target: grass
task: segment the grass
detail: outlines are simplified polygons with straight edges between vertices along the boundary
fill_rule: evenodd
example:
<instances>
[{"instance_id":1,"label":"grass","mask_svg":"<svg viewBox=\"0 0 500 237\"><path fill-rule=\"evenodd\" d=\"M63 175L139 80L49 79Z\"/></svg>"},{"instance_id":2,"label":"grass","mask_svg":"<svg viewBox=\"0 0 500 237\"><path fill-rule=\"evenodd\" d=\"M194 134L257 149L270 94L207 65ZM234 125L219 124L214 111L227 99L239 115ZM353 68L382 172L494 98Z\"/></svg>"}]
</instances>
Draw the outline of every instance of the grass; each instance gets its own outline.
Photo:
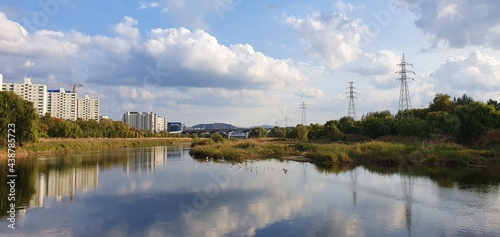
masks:
<instances>
[{"instance_id":1,"label":"grass","mask_svg":"<svg viewBox=\"0 0 500 237\"><path fill-rule=\"evenodd\" d=\"M339 143L309 143L284 141L268 139L261 139L257 140L251 140L225 141L221 143L207 142L200 142L194 144L190 153L193 157L198 158L210 157L216 159L224 158L230 160L258 159L267 158L281 158L297 156L302 156L308 158L317 165L326 168L341 164L373 164L393 166L404 164L414 166L459 166L482 165L500 161L500 154L494 150L479 150L469 149L455 143L446 143L424 142L420 141L399 143L400 142L371 141L347 144Z\"/></svg>"},{"instance_id":2,"label":"grass","mask_svg":"<svg viewBox=\"0 0 500 237\"><path fill-rule=\"evenodd\" d=\"M36 143L31 143L24 146L16 148L16 158L35 156L41 154L56 154L90 150L131 147L138 147L159 146L180 143L190 142L191 138L116 138L112 139L106 138L80 138L76 139L42 139ZM0 151L0 157L7 157L7 151L5 148Z\"/></svg>"}]
</instances>

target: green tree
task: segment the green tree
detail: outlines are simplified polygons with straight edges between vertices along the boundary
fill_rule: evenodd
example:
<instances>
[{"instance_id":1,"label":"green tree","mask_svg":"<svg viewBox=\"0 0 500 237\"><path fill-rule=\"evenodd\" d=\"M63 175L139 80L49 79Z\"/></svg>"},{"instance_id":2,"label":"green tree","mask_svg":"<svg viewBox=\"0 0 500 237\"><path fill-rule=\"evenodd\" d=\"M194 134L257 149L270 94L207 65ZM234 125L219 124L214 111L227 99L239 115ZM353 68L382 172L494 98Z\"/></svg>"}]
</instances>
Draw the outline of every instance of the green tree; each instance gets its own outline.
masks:
<instances>
[{"instance_id":1,"label":"green tree","mask_svg":"<svg viewBox=\"0 0 500 237\"><path fill-rule=\"evenodd\" d=\"M275 126L277 127L274 127L271 131L271 133L273 137L282 139L286 138L287 131L286 128Z\"/></svg>"},{"instance_id":2,"label":"green tree","mask_svg":"<svg viewBox=\"0 0 500 237\"><path fill-rule=\"evenodd\" d=\"M309 130L307 126L300 124L301 125L297 125L296 129L297 133L297 139L301 141L307 141L308 137L308 132Z\"/></svg>"},{"instance_id":3,"label":"green tree","mask_svg":"<svg viewBox=\"0 0 500 237\"><path fill-rule=\"evenodd\" d=\"M312 140L323 139L324 139L325 134L324 131L324 125L322 125L315 123L317 124L310 124L308 127L308 131L307 135L308 139Z\"/></svg>"},{"instance_id":4,"label":"green tree","mask_svg":"<svg viewBox=\"0 0 500 237\"><path fill-rule=\"evenodd\" d=\"M249 136L252 138L262 138L267 136L267 129L266 129L262 127L255 127L251 129Z\"/></svg>"},{"instance_id":5,"label":"green tree","mask_svg":"<svg viewBox=\"0 0 500 237\"><path fill-rule=\"evenodd\" d=\"M423 136L425 133L425 129L426 125L425 120L413 117L403 117L405 118L396 119L398 120L394 121L394 126L396 130L398 135L403 136Z\"/></svg>"},{"instance_id":6,"label":"green tree","mask_svg":"<svg viewBox=\"0 0 500 237\"><path fill-rule=\"evenodd\" d=\"M50 128L48 132L51 137L73 138L78 138L83 136L83 132L81 129L75 122L66 120L60 120L54 127Z\"/></svg>"},{"instance_id":7,"label":"green tree","mask_svg":"<svg viewBox=\"0 0 500 237\"><path fill-rule=\"evenodd\" d=\"M338 121L338 125L337 126L340 132L350 134L361 134L361 128L359 125L359 123L352 118L350 117L343 117Z\"/></svg>"},{"instance_id":8,"label":"green tree","mask_svg":"<svg viewBox=\"0 0 500 237\"><path fill-rule=\"evenodd\" d=\"M454 98L454 102L453 103L455 107L461 105L466 105L474 101L472 97L469 96L464 93L461 97L457 98Z\"/></svg>"},{"instance_id":9,"label":"green tree","mask_svg":"<svg viewBox=\"0 0 500 237\"><path fill-rule=\"evenodd\" d=\"M393 117L388 109L384 111L380 111L370 112L365 115L363 115L362 120L365 120L372 117L377 118L383 119L386 118Z\"/></svg>"},{"instance_id":10,"label":"green tree","mask_svg":"<svg viewBox=\"0 0 500 237\"><path fill-rule=\"evenodd\" d=\"M362 120L361 126L363 135L368 136L371 138L377 138L382 136L393 135L396 133L394 126L395 119L392 117L378 118L380 117L369 117L366 119Z\"/></svg>"},{"instance_id":11,"label":"green tree","mask_svg":"<svg viewBox=\"0 0 500 237\"><path fill-rule=\"evenodd\" d=\"M490 99L487 101L487 105L492 105L497 111L500 110L500 102L499 104L496 100Z\"/></svg>"},{"instance_id":12,"label":"green tree","mask_svg":"<svg viewBox=\"0 0 500 237\"><path fill-rule=\"evenodd\" d=\"M429 105L429 111L432 112L441 111L449 113L452 113L453 111L453 103L450 96L446 94L436 94L433 100Z\"/></svg>"},{"instance_id":13,"label":"green tree","mask_svg":"<svg viewBox=\"0 0 500 237\"><path fill-rule=\"evenodd\" d=\"M441 134L454 136L457 134L460 124L458 117L452 114L442 111L438 111L434 112L428 112L426 120L427 131L432 134Z\"/></svg>"},{"instance_id":14,"label":"green tree","mask_svg":"<svg viewBox=\"0 0 500 237\"><path fill-rule=\"evenodd\" d=\"M495 109L492 105L487 105L481 102L471 102L465 105L458 105L455 109L455 114L458 118L460 122L459 130L457 136L457 140L462 143L471 143L478 140L488 130L492 128L497 128L499 125L500 114Z\"/></svg>"},{"instance_id":15,"label":"green tree","mask_svg":"<svg viewBox=\"0 0 500 237\"><path fill-rule=\"evenodd\" d=\"M210 137L214 142L219 143L217 142L221 142L225 139L224 138L220 133L216 132L214 134L213 132L210 136Z\"/></svg>"},{"instance_id":16,"label":"green tree","mask_svg":"<svg viewBox=\"0 0 500 237\"><path fill-rule=\"evenodd\" d=\"M0 91L0 134L2 138L2 147L7 145L8 134L13 134L8 132L8 124L13 124L15 127L15 141L21 146L28 142L36 142L38 139L38 114L32 103L23 99L19 96L12 92L4 91Z\"/></svg>"},{"instance_id":17,"label":"green tree","mask_svg":"<svg viewBox=\"0 0 500 237\"><path fill-rule=\"evenodd\" d=\"M330 120L326 122L324 126L324 137L329 140L335 141L336 140L340 140L342 136L342 134L336 125L337 122L333 120Z\"/></svg>"}]
</instances>

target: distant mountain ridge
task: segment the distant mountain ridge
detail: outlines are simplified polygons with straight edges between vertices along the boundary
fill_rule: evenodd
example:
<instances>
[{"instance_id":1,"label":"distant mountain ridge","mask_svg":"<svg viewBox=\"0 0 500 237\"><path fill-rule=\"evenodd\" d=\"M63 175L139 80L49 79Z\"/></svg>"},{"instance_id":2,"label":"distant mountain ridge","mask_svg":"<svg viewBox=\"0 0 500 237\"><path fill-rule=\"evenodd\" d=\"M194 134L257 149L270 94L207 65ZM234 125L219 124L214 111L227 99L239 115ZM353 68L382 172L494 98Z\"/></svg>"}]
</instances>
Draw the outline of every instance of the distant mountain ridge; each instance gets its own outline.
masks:
<instances>
[{"instance_id":1,"label":"distant mountain ridge","mask_svg":"<svg viewBox=\"0 0 500 237\"><path fill-rule=\"evenodd\" d=\"M237 127L231 124L221 123L213 123L209 124L199 124L192 126L192 128L197 129L232 129L237 128Z\"/></svg>"}]
</instances>

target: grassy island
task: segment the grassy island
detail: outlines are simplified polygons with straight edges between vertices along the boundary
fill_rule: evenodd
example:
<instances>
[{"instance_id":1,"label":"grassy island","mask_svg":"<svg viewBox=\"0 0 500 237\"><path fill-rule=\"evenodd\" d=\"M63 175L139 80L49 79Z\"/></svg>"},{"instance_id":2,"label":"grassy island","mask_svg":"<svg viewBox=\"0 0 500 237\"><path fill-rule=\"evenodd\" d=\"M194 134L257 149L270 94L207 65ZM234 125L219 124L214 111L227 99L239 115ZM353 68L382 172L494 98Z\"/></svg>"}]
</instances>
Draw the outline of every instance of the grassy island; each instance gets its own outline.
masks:
<instances>
[{"instance_id":1,"label":"grassy island","mask_svg":"<svg viewBox=\"0 0 500 237\"><path fill-rule=\"evenodd\" d=\"M302 142L293 140L273 139L269 138L259 139L231 140L224 140L216 142L212 139L203 139L195 138L192 142L192 148L189 154L198 159L212 158L239 161L247 159L254 159L273 158L312 162L321 167L329 167L340 164L374 164L395 166L403 164L414 166L481 166L500 162L500 154L498 150L488 149L487 150L466 148L461 145L452 143L439 143L427 141L413 142L402 142L370 141L346 143L332 142Z\"/></svg>"}]
</instances>

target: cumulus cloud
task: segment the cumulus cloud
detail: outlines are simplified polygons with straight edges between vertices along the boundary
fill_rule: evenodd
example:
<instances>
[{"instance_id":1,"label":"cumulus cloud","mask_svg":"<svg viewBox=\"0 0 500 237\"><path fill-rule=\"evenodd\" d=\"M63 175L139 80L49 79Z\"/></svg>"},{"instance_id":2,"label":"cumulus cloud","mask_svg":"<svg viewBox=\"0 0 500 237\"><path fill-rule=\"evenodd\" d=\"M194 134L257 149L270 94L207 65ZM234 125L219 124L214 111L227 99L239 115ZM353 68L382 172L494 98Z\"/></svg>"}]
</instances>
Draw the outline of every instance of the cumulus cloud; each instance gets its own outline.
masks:
<instances>
[{"instance_id":1,"label":"cumulus cloud","mask_svg":"<svg viewBox=\"0 0 500 237\"><path fill-rule=\"evenodd\" d=\"M483 100L496 97L500 88L500 62L493 57L478 51L472 51L469 55L450 58L436 70L429 74L431 78L436 81L436 84L449 84L452 90L469 94Z\"/></svg>"},{"instance_id":2,"label":"cumulus cloud","mask_svg":"<svg viewBox=\"0 0 500 237\"><path fill-rule=\"evenodd\" d=\"M30 75L36 83L77 83L84 84L83 93L89 88L103 100L103 108L107 111L121 110L125 107L130 108L134 105L139 109L141 104L149 104L157 106L165 106L164 102L155 103L160 99L175 100L177 104L215 105L218 103L229 106L250 105L266 105L273 97L271 92L281 91L305 83L308 79L299 69L295 62L289 59L275 59L255 50L250 44L221 45L215 37L203 30L189 30L185 28L153 29L142 35L137 28L139 21L127 16L110 28L111 36L89 35L74 31L67 32L40 30L29 33L19 24L7 18L5 14L0 11L0 27L4 32L0 37L0 70L8 80L16 78L25 73L20 67L37 65L30 68Z\"/></svg>"},{"instance_id":3,"label":"cumulus cloud","mask_svg":"<svg viewBox=\"0 0 500 237\"><path fill-rule=\"evenodd\" d=\"M311 98L319 98L323 97L323 92L318 88L300 88L296 93L296 95L300 97Z\"/></svg>"},{"instance_id":4,"label":"cumulus cloud","mask_svg":"<svg viewBox=\"0 0 500 237\"><path fill-rule=\"evenodd\" d=\"M300 18L293 16L286 17L285 22L294 28L298 32L302 42L308 51L314 55L319 55L330 70L337 70L344 64L352 62L357 59L362 52L360 48L362 37L368 33L368 28L362 23L361 19L357 19L351 20L343 14L337 13L332 14L314 13L306 18Z\"/></svg>"},{"instance_id":5,"label":"cumulus cloud","mask_svg":"<svg viewBox=\"0 0 500 237\"><path fill-rule=\"evenodd\" d=\"M429 0L398 0L399 4L409 9L416 14L418 18L415 22L415 25L420 28L423 32L431 36L432 42L434 47L438 46L445 43L454 48L461 48L470 45L488 45L495 44L497 48L500 37L500 15L497 13L500 8L500 1L483 0L471 1L466 1L444 0L439 1Z\"/></svg>"},{"instance_id":6,"label":"cumulus cloud","mask_svg":"<svg viewBox=\"0 0 500 237\"><path fill-rule=\"evenodd\" d=\"M349 70L361 76L369 78L370 83L374 84L376 87L383 88L393 88L399 85L395 82L396 76L394 73L398 70L397 66L401 61L401 56L389 50L380 50L373 54L368 53L364 54L364 58L367 62Z\"/></svg>"},{"instance_id":7,"label":"cumulus cloud","mask_svg":"<svg viewBox=\"0 0 500 237\"><path fill-rule=\"evenodd\" d=\"M161 87L173 87L177 86L192 87L210 87L235 89L244 88L248 89L283 88L290 85L304 82L308 79L294 66L292 61L272 58L254 50L252 46L239 44L227 46L219 44L215 37L202 30L191 31L185 28L157 29L151 30L143 41L136 26L138 22L130 17L126 17L112 28L116 36L112 37L99 35L93 36L87 35L77 32L59 32L43 30L29 34L17 23L7 19L4 14L0 12L0 25L9 30L9 34L0 34L0 52L14 55L14 61L23 59L21 66L26 63L25 55L33 56L31 63L41 64L39 74L53 72L61 78L73 76L80 67L89 69L85 81L105 85L125 85L144 86L148 84ZM12 59L2 58L0 59L6 67ZM61 64L54 63L52 59L60 60Z\"/></svg>"}]
</instances>

